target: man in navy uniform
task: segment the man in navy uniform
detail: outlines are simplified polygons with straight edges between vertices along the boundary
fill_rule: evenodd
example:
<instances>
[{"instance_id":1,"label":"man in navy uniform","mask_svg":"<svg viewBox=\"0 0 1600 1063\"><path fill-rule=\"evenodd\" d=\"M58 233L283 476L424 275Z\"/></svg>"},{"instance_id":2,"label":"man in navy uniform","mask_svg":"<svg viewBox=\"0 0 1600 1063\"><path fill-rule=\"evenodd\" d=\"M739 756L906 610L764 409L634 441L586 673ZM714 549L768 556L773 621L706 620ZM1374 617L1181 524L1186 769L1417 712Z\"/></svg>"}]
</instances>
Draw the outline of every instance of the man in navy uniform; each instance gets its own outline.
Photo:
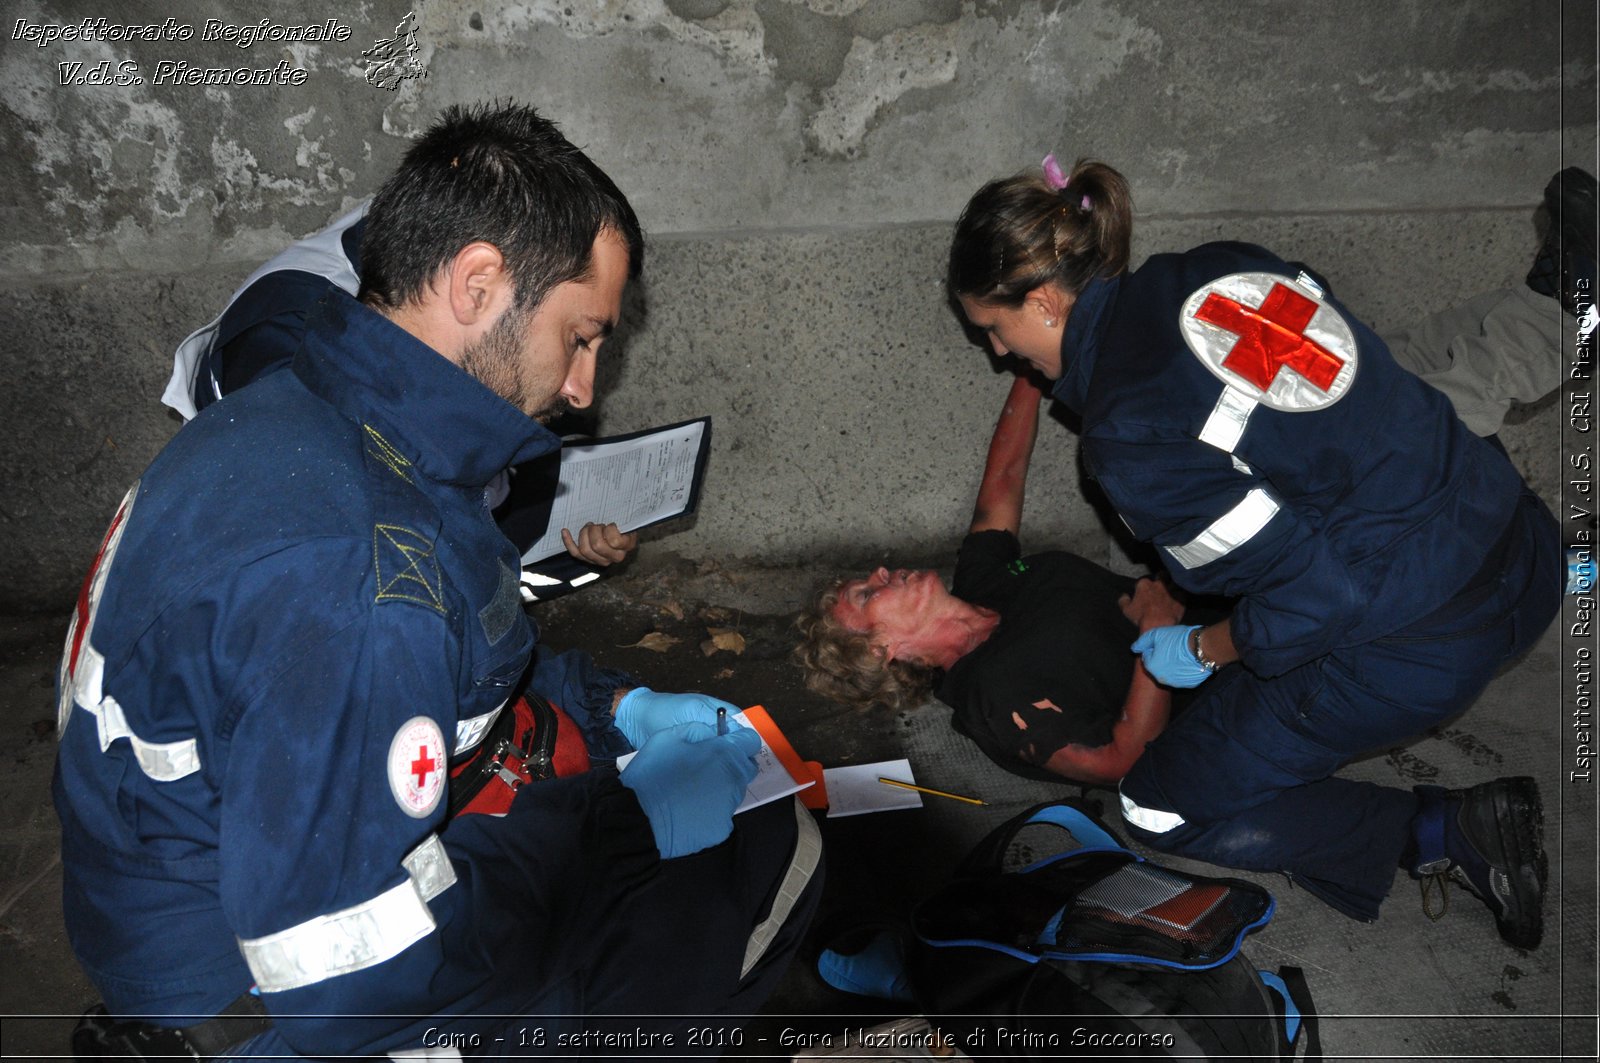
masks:
<instances>
[{"instance_id":1,"label":"man in navy uniform","mask_svg":"<svg viewBox=\"0 0 1600 1063\"><path fill-rule=\"evenodd\" d=\"M642 235L630 205L607 176L529 107L453 108L411 148L368 212L358 299L337 291L318 301L292 364L202 412L173 439L125 496L82 590L62 664L55 803L62 823L66 926L76 955L106 1001L74 1039L80 1054L243 1056L419 1055L448 1045L491 1054L609 1043L635 1055L695 1053L683 1034L698 1018L756 1011L797 946L821 885L815 824L789 800L732 817L754 772L752 732L719 733L716 699L630 688L579 653L550 654L520 606L516 550L489 519L482 492L495 473L560 445L541 421L591 401L596 355L618 321L625 284L642 269ZM448 769L475 748L523 684L560 708L594 765L587 771L521 786L502 815L447 815ZM639 753L620 773L608 761L631 747Z\"/></svg>"},{"instance_id":2,"label":"man in navy uniform","mask_svg":"<svg viewBox=\"0 0 1600 1063\"><path fill-rule=\"evenodd\" d=\"M321 230L291 245L250 274L214 319L186 336L175 352L173 372L162 401L186 420L222 397L289 366L305 335L308 320L320 300L335 291L356 295L360 287L361 249L370 197ZM614 523L587 523L576 529L561 529L568 553L527 562L521 576L526 600L550 600L595 581L610 566L625 560L638 545L637 533L624 532ZM484 493L502 531L524 552L546 534L561 460L556 450L513 469L499 471Z\"/></svg>"}]
</instances>

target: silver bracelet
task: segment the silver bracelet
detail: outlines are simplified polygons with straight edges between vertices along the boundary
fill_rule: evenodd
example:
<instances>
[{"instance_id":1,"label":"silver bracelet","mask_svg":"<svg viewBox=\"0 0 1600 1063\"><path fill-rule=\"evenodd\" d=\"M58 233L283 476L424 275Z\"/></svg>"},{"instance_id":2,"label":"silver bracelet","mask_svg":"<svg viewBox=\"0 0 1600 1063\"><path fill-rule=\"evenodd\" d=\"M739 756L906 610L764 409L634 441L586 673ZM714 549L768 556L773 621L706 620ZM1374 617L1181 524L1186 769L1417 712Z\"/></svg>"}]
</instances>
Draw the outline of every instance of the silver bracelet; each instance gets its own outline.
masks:
<instances>
[{"instance_id":1,"label":"silver bracelet","mask_svg":"<svg viewBox=\"0 0 1600 1063\"><path fill-rule=\"evenodd\" d=\"M1197 626L1190 630L1189 648L1197 663L1209 673L1215 673L1219 666L1217 662L1207 657L1201 646L1200 637L1203 627Z\"/></svg>"}]
</instances>

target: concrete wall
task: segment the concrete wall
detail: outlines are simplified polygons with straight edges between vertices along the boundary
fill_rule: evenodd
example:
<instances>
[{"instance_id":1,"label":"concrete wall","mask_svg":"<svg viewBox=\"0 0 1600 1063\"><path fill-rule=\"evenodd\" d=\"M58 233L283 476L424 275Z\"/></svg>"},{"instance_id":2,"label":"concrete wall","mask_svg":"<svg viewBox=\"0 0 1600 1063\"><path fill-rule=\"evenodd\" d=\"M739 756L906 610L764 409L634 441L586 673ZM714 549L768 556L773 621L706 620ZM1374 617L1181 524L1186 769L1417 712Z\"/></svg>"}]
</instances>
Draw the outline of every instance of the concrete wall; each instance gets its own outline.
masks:
<instances>
[{"instance_id":1,"label":"concrete wall","mask_svg":"<svg viewBox=\"0 0 1600 1063\"><path fill-rule=\"evenodd\" d=\"M0 435L0 605L61 607L70 598L118 497L177 425L158 403L173 347L261 260L368 194L442 105L500 95L537 103L619 180L654 238L645 280L608 366L598 428L608 433L708 412L717 419L711 483L697 520L652 545L694 559L788 561L829 550L855 558L941 554L966 522L988 432L1007 384L946 311L940 278L950 222L983 179L1035 165L1046 152L1103 157L1131 176L1140 255L1222 235L1257 240L1316 265L1381 330L1489 285L1517 283L1537 242L1532 215L1546 178L1563 164L1595 165L1595 16L1591 4L1550 0L1329 0L1317 4L1119 0L566 0L122 3L8 3L0 46L0 272L10 296L0 308L0 353L9 390ZM1106 532L1078 493L1071 433L1046 428L1030 492L1026 538L1107 554ZM367 83L361 55L414 9L424 77L388 90ZM1554 496L1559 412L1552 402L1522 414L1505 436L1524 469ZM189 40L39 42L27 33L97 18L192 28ZM205 41L207 19L250 28L263 15L292 27L336 18L349 40L311 43ZM214 87L156 82L160 63L287 70L299 85ZM71 84L102 62L142 83Z\"/></svg>"}]
</instances>

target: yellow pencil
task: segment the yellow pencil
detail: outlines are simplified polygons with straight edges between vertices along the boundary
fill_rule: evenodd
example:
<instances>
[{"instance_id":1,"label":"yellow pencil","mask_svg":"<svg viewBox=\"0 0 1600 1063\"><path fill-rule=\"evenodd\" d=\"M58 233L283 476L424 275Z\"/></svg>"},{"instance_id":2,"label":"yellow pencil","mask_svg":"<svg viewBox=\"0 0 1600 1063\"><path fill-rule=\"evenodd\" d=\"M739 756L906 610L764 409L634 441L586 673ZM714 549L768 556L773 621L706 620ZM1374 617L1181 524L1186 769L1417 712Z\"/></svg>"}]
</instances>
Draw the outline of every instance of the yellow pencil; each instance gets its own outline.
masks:
<instances>
[{"instance_id":1,"label":"yellow pencil","mask_svg":"<svg viewBox=\"0 0 1600 1063\"><path fill-rule=\"evenodd\" d=\"M938 790L884 777L877 777L880 783L955 800L976 805L986 805L985 801L978 799Z\"/></svg>"}]
</instances>

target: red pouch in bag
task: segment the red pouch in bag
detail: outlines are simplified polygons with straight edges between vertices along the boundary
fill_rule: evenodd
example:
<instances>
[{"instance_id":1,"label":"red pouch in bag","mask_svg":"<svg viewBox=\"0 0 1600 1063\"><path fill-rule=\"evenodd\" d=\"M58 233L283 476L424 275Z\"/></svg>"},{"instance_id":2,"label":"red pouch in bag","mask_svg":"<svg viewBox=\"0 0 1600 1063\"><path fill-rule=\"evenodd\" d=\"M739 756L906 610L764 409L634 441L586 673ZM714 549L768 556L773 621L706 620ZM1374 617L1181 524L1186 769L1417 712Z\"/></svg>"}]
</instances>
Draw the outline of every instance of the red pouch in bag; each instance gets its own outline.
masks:
<instances>
[{"instance_id":1,"label":"red pouch in bag","mask_svg":"<svg viewBox=\"0 0 1600 1063\"><path fill-rule=\"evenodd\" d=\"M583 739L574 722L558 707L531 691L516 698L502 710L482 742L465 760L453 766L450 773L448 813L450 817L466 813L505 814L522 784L585 772L591 767Z\"/></svg>"}]
</instances>

